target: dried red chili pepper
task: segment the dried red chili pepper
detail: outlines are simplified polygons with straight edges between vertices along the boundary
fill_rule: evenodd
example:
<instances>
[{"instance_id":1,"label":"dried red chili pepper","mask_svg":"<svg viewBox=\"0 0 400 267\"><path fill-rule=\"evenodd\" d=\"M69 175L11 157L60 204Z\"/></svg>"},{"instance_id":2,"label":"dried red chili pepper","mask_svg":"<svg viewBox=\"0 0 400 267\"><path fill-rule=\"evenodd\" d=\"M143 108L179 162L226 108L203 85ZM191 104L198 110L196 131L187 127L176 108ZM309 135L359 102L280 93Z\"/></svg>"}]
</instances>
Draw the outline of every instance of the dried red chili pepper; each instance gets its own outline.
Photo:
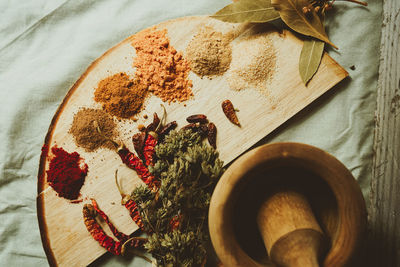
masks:
<instances>
[{"instance_id":1,"label":"dried red chili pepper","mask_svg":"<svg viewBox=\"0 0 400 267\"><path fill-rule=\"evenodd\" d=\"M130 199L129 199L123 204L125 207L129 212L130 216L132 219L142 231L146 232L145 227L144 229L144 224L140 215L136 202Z\"/></svg>"},{"instance_id":2,"label":"dried red chili pepper","mask_svg":"<svg viewBox=\"0 0 400 267\"><path fill-rule=\"evenodd\" d=\"M147 136L144 147L143 152L145 163L147 166L154 165L155 151L155 147L157 144L157 140L155 136L153 134L158 135L153 132L150 132Z\"/></svg>"},{"instance_id":3,"label":"dried red chili pepper","mask_svg":"<svg viewBox=\"0 0 400 267\"><path fill-rule=\"evenodd\" d=\"M87 229L94 239L103 247L108 251L115 255L121 255L121 250L122 244L121 242L117 242L107 235L95 219L97 214L94 208L91 204L85 204L83 207L83 215L84 223Z\"/></svg>"},{"instance_id":4,"label":"dried red chili pepper","mask_svg":"<svg viewBox=\"0 0 400 267\"><path fill-rule=\"evenodd\" d=\"M160 130L163 123L165 123L166 117L166 111L165 106L161 105L163 109L163 115L161 121L159 118L156 112L155 114L154 112L153 121L147 128L146 131L147 135L145 140L146 140L144 145L143 152L144 159L146 166L153 165L154 165L155 149L156 144L157 146L158 138L158 133Z\"/></svg>"},{"instance_id":5,"label":"dried red chili pepper","mask_svg":"<svg viewBox=\"0 0 400 267\"><path fill-rule=\"evenodd\" d=\"M208 126L206 124L202 124L198 126L197 131L201 136L202 138L208 136Z\"/></svg>"},{"instance_id":6,"label":"dried red chili pepper","mask_svg":"<svg viewBox=\"0 0 400 267\"><path fill-rule=\"evenodd\" d=\"M199 125L195 123L190 123L181 128L181 130L185 130L189 129L193 131L197 131L197 129Z\"/></svg>"},{"instance_id":7,"label":"dried red chili pepper","mask_svg":"<svg viewBox=\"0 0 400 267\"><path fill-rule=\"evenodd\" d=\"M177 122L175 121L173 121L167 124L163 127L161 129L159 132L160 137L162 137L162 138L169 134L169 132L173 130L177 127Z\"/></svg>"},{"instance_id":8,"label":"dried red chili pepper","mask_svg":"<svg viewBox=\"0 0 400 267\"><path fill-rule=\"evenodd\" d=\"M179 228L180 224L181 224L182 216L183 215L176 215L173 217L172 218L169 223L170 227L170 231L172 231Z\"/></svg>"},{"instance_id":9,"label":"dried red chili pepper","mask_svg":"<svg viewBox=\"0 0 400 267\"><path fill-rule=\"evenodd\" d=\"M229 120L230 121L234 124L240 127L242 127L241 126L238 119L236 114L235 111L234 107L231 101L230 100L226 100L222 102L222 109L225 115Z\"/></svg>"},{"instance_id":10,"label":"dried red chili pepper","mask_svg":"<svg viewBox=\"0 0 400 267\"><path fill-rule=\"evenodd\" d=\"M141 217L140 216L138 208L136 202L135 202L131 199L129 195L125 194L120 187L118 182L118 178L117 173L118 175L118 170L116 170L115 175L115 182L119 192L120 192L121 198L121 204L125 206L129 213L133 221L137 224L140 229L146 232L144 228L144 225Z\"/></svg>"},{"instance_id":11,"label":"dried red chili pepper","mask_svg":"<svg viewBox=\"0 0 400 267\"><path fill-rule=\"evenodd\" d=\"M185 130L190 129L191 131L199 133L202 138L206 137L208 134L208 130L207 125L198 123L191 123L181 128L181 130Z\"/></svg>"},{"instance_id":12,"label":"dried red chili pepper","mask_svg":"<svg viewBox=\"0 0 400 267\"><path fill-rule=\"evenodd\" d=\"M130 152L127 148L123 146L118 149L118 153L123 163L130 168L136 171L136 172L141 179L147 186L153 190L155 190L159 187L160 183L160 181L150 173L146 166L143 163L134 153Z\"/></svg>"},{"instance_id":13,"label":"dried red chili pepper","mask_svg":"<svg viewBox=\"0 0 400 267\"><path fill-rule=\"evenodd\" d=\"M115 255L123 255L126 250L126 247L136 247L134 248L143 247L144 242L148 242L146 238L136 237L131 237L121 233L124 236L116 236L119 241L115 241L114 239L107 235L101 227L96 220L97 211L93 205L89 204L85 204L83 207L83 215L84 223L87 229L94 239L103 247L108 251ZM107 216L103 213L106 218Z\"/></svg>"},{"instance_id":14,"label":"dried red chili pepper","mask_svg":"<svg viewBox=\"0 0 400 267\"><path fill-rule=\"evenodd\" d=\"M130 152L123 144L120 145L113 140L108 138L106 140L111 142L117 148L117 152L119 155L123 163L128 167L136 171L136 172L143 182L145 182L150 188L155 189L159 187L159 181L152 175L151 174L147 168L143 163L141 159L137 157L134 153ZM97 130L100 135L104 136L97 124L97 122L95 122L97 126L95 126Z\"/></svg>"},{"instance_id":15,"label":"dried red chili pepper","mask_svg":"<svg viewBox=\"0 0 400 267\"><path fill-rule=\"evenodd\" d=\"M128 240L129 238L129 236L123 233L118 231L116 228L111 222L108 217L103 211L99 209L97 202L93 199L91 199L92 205L93 207L96 211L103 219L106 222L114 236L119 240Z\"/></svg>"},{"instance_id":16,"label":"dried red chili pepper","mask_svg":"<svg viewBox=\"0 0 400 267\"><path fill-rule=\"evenodd\" d=\"M208 128L207 137L209 143L215 150L216 148L216 141L217 129L214 123L209 123L207 127Z\"/></svg>"},{"instance_id":17,"label":"dried red chili pepper","mask_svg":"<svg viewBox=\"0 0 400 267\"><path fill-rule=\"evenodd\" d=\"M147 185L153 190L158 189L160 185L160 181L155 178L149 171L140 159L131 152L123 145L119 146L116 142L110 139L106 139L114 144L114 146L118 147L117 152L121 159L124 164L128 167L136 171L138 175L145 183ZM129 196L123 193L118 184L117 175L117 170L115 176L117 186L122 198L121 202L128 210L131 217L136 224L144 231L144 226L139 213L137 205ZM103 135L99 127L96 127L99 134Z\"/></svg>"},{"instance_id":18,"label":"dried red chili pepper","mask_svg":"<svg viewBox=\"0 0 400 267\"><path fill-rule=\"evenodd\" d=\"M143 158L143 150L145 143L146 137L146 133L144 132L141 132L137 133L132 136L132 140L134 147L134 148L136 152L140 158Z\"/></svg>"},{"instance_id":19,"label":"dried red chili pepper","mask_svg":"<svg viewBox=\"0 0 400 267\"><path fill-rule=\"evenodd\" d=\"M160 123L161 122L159 117L158 117L157 113L154 113L153 116L153 122L149 124L146 128L146 132L156 131L156 130Z\"/></svg>"},{"instance_id":20,"label":"dried red chili pepper","mask_svg":"<svg viewBox=\"0 0 400 267\"><path fill-rule=\"evenodd\" d=\"M207 119L206 115L202 114L195 114L197 115L192 115L186 118L186 120L190 123L199 123L203 124L204 123L208 123L208 119Z\"/></svg>"}]
</instances>

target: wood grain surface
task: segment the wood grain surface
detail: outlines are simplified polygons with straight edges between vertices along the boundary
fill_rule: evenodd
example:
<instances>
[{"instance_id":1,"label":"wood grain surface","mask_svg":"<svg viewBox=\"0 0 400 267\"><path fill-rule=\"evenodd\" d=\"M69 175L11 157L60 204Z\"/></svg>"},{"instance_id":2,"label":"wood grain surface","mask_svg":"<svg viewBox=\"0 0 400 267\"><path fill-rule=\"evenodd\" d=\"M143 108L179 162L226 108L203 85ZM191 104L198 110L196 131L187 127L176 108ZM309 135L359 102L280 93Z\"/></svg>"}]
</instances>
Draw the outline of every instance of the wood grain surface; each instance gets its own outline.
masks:
<instances>
[{"instance_id":1,"label":"wood grain surface","mask_svg":"<svg viewBox=\"0 0 400 267\"><path fill-rule=\"evenodd\" d=\"M370 220L367 265L372 266L400 266L400 144L400 32L400 1L396 0L385 0L383 3L383 18L381 42L381 49L378 86L377 95L377 106L375 116L375 126L373 172L370 191L369 212Z\"/></svg>"},{"instance_id":2,"label":"wood grain surface","mask_svg":"<svg viewBox=\"0 0 400 267\"><path fill-rule=\"evenodd\" d=\"M251 88L235 91L229 88L225 75L209 79L202 79L191 72L189 77L193 82L194 99L187 101L186 105L175 103L166 106L169 120L177 120L179 126L185 125L185 118L191 114L204 113L217 125L218 131L217 144L221 159L227 164L347 76L347 72L325 53L319 70L307 87L304 86L298 73L298 60L303 42L288 31L278 32L269 26L257 26L225 23L206 17L187 17L158 24L157 29L167 29L171 44L179 51L184 51L188 43L201 27L208 25L224 33L232 33L238 36L232 43L233 52L244 37L257 33L270 38L276 50L277 63L275 75L268 83L264 94ZM99 81L113 74L123 71L133 76L135 71L132 67L135 51L131 44L135 34L108 51L91 65L71 89L56 113L50 126L45 143L50 147L58 145L70 152L75 151L79 152L89 165L89 172L81 192L84 202L75 204L57 196L53 189L46 185L46 171L49 163L47 153L42 155L40 164L38 188L38 214L43 243L51 265L68 266L85 266L106 252L89 234L84 226L82 218L82 206L90 198L95 198L99 205L122 232L131 233L138 228L130 218L128 212L120 203L121 198L114 182L114 173L117 168L125 192L129 193L134 187L141 182L134 172L123 165L115 151L103 149L90 153L75 145L73 138L68 132L74 115L81 107L101 108L93 99L93 93ZM143 117L144 114L150 115L154 112L161 113L161 100L153 96L146 101L146 108L138 117L139 121L123 120L118 122L119 137L132 151L131 137L137 130L138 124L148 124ZM243 127L239 128L228 121L221 110L221 103L228 97L239 110L238 117ZM248 49L252 49L252 40L248 44Z\"/></svg>"}]
</instances>

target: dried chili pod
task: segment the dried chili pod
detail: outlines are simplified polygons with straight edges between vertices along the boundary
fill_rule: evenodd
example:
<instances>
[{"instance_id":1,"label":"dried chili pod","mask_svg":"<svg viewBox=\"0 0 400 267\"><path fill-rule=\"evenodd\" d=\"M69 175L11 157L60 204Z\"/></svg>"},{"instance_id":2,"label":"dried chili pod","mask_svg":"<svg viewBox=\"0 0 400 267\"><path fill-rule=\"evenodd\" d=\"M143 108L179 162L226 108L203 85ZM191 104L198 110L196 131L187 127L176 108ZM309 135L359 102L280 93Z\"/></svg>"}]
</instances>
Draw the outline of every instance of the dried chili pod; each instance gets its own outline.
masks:
<instances>
[{"instance_id":1,"label":"dried chili pod","mask_svg":"<svg viewBox=\"0 0 400 267\"><path fill-rule=\"evenodd\" d=\"M215 149L216 149L216 141L217 129L214 123L210 122L207 127L208 129L207 138L210 145Z\"/></svg>"},{"instance_id":2,"label":"dried chili pod","mask_svg":"<svg viewBox=\"0 0 400 267\"><path fill-rule=\"evenodd\" d=\"M230 100L226 100L222 102L222 109L225 115L229 120L230 121L234 124L240 127L242 127L241 126L238 119L236 114L235 111L234 107L231 101Z\"/></svg>"},{"instance_id":3,"label":"dried chili pod","mask_svg":"<svg viewBox=\"0 0 400 267\"><path fill-rule=\"evenodd\" d=\"M109 227L111 231L116 238L121 241L124 240L128 240L129 238L129 236L121 232L119 232L109 219L107 215L99 208L97 202L93 199L91 199L93 208L96 210L97 214L99 214L107 224Z\"/></svg>"},{"instance_id":4,"label":"dried chili pod","mask_svg":"<svg viewBox=\"0 0 400 267\"><path fill-rule=\"evenodd\" d=\"M154 189L154 190L158 188L160 184L160 181L150 173L148 169L142 161L142 160L138 158L135 154L131 152L125 147L121 147L118 149L118 153L123 163L128 167L136 171L136 172L141 179L149 188Z\"/></svg>"},{"instance_id":5,"label":"dried chili pod","mask_svg":"<svg viewBox=\"0 0 400 267\"><path fill-rule=\"evenodd\" d=\"M129 195L125 194L121 188L118 182L118 178L117 176L118 170L116 170L115 175L115 181L117 188L120 193L121 197L121 204L125 206L128 210L131 217L134 222L136 223L138 227L144 231L145 231L144 226L144 224L140 215L139 212L136 202L135 202L131 199Z\"/></svg>"},{"instance_id":6,"label":"dried chili pod","mask_svg":"<svg viewBox=\"0 0 400 267\"><path fill-rule=\"evenodd\" d=\"M199 125L195 123L189 123L191 124L185 125L185 126L181 128L181 130L185 130L189 129L193 131L197 131L197 129Z\"/></svg>"},{"instance_id":7,"label":"dried chili pod","mask_svg":"<svg viewBox=\"0 0 400 267\"><path fill-rule=\"evenodd\" d=\"M121 235L116 236L119 241L115 241L112 237L108 236L97 221L96 222L96 217L98 213L98 207L90 204L85 204L83 207L83 215L84 223L88 231L97 242L108 251L115 255L123 255L125 252L127 247L143 248L143 246L148 240L147 238L137 237L131 237L119 232L112 226L115 229L110 229L114 232L120 233ZM102 212L100 212L104 214L99 214L104 218L109 218ZM107 223L110 226L109 220ZM146 257L145 259L149 261Z\"/></svg>"},{"instance_id":8,"label":"dried chili pod","mask_svg":"<svg viewBox=\"0 0 400 267\"><path fill-rule=\"evenodd\" d=\"M121 250L122 244L121 242L117 242L112 238L106 234L102 228L96 220L97 212L91 204L85 204L83 207L83 215L84 223L88 231L97 242L108 251L115 255L121 255Z\"/></svg>"},{"instance_id":9,"label":"dried chili pod","mask_svg":"<svg viewBox=\"0 0 400 267\"><path fill-rule=\"evenodd\" d=\"M163 127L161 129L159 132L159 135L162 136L166 136L169 132L173 130L177 127L177 122L175 121L173 121L167 124Z\"/></svg>"},{"instance_id":10,"label":"dried chili pod","mask_svg":"<svg viewBox=\"0 0 400 267\"><path fill-rule=\"evenodd\" d=\"M204 123L208 123L208 119L207 119L206 115L202 114L195 114L197 115L192 115L186 118L186 120L190 123L199 123L203 124Z\"/></svg>"},{"instance_id":11,"label":"dried chili pod","mask_svg":"<svg viewBox=\"0 0 400 267\"><path fill-rule=\"evenodd\" d=\"M174 215L176 216L172 217L169 223L170 229L170 231L173 231L179 228L181 224L182 220L182 214L178 214L180 215Z\"/></svg>"},{"instance_id":12,"label":"dried chili pod","mask_svg":"<svg viewBox=\"0 0 400 267\"><path fill-rule=\"evenodd\" d=\"M146 131L147 133L151 131L155 131L156 129L160 123L160 119L157 114L158 113L154 113L153 116L153 122L149 124L146 128Z\"/></svg>"},{"instance_id":13,"label":"dried chili pod","mask_svg":"<svg viewBox=\"0 0 400 267\"><path fill-rule=\"evenodd\" d=\"M208 126L206 124L202 124L198 126L197 131L202 136L200 137L204 137L208 136Z\"/></svg>"},{"instance_id":14,"label":"dried chili pod","mask_svg":"<svg viewBox=\"0 0 400 267\"><path fill-rule=\"evenodd\" d=\"M126 208L129 212L130 216L132 219L141 230L145 231L145 229L144 224L140 215L139 212L136 202L130 199L129 199L124 202L125 209Z\"/></svg>"},{"instance_id":15,"label":"dried chili pod","mask_svg":"<svg viewBox=\"0 0 400 267\"><path fill-rule=\"evenodd\" d=\"M137 133L132 136L132 140L134 147L135 150L139 156L139 157L143 158L143 151L145 144L146 137L146 133L144 132L141 132Z\"/></svg>"},{"instance_id":16,"label":"dried chili pod","mask_svg":"<svg viewBox=\"0 0 400 267\"><path fill-rule=\"evenodd\" d=\"M155 157L156 153L155 152L155 146L157 145L158 139L158 135L154 132L150 132L147 136L143 149L144 161L147 166L152 165L154 165Z\"/></svg>"}]
</instances>

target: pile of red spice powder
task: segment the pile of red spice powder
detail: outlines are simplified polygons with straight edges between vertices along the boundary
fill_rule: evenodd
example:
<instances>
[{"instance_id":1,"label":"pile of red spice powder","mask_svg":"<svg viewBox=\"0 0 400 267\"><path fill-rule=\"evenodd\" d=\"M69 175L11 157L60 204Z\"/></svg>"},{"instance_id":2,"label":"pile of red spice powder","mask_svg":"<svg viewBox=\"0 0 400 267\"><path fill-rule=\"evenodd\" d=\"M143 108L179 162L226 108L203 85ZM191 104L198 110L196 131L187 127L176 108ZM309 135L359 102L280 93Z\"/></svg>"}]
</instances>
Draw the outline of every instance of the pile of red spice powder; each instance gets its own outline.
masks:
<instances>
[{"instance_id":1,"label":"pile of red spice powder","mask_svg":"<svg viewBox=\"0 0 400 267\"><path fill-rule=\"evenodd\" d=\"M50 161L49 170L46 171L47 175L47 181L52 188L57 192L59 196L68 199L73 200L78 198L80 194L80 190L84 183L88 170L88 166L80 156L77 152L70 153L66 152L63 148L59 148L55 146L51 150L53 156ZM46 150L49 148L43 147L42 150Z\"/></svg>"}]
</instances>

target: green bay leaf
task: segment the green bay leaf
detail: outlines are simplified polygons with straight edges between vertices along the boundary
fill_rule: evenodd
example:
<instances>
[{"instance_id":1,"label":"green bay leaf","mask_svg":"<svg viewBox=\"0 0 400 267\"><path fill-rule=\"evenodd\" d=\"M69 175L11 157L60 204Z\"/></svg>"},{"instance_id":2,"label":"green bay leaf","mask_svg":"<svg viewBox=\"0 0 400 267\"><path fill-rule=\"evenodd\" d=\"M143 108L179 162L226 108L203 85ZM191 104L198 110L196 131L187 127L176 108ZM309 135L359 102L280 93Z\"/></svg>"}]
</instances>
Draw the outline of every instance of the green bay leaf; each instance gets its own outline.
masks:
<instances>
[{"instance_id":1,"label":"green bay leaf","mask_svg":"<svg viewBox=\"0 0 400 267\"><path fill-rule=\"evenodd\" d=\"M252 22L253 23L261 23L271 21L279 18L280 16L278 12L272 6L270 0L240 0L223 8L213 15L211 17L227 22L236 23Z\"/></svg>"},{"instance_id":2,"label":"green bay leaf","mask_svg":"<svg viewBox=\"0 0 400 267\"><path fill-rule=\"evenodd\" d=\"M310 4L309 0L271 0L272 6L279 12L280 16L285 23L293 30L301 34L314 37L327 43L336 48L337 48L329 39L325 31L323 23L321 19L313 9L308 15L304 14L302 9Z\"/></svg>"},{"instance_id":3,"label":"green bay leaf","mask_svg":"<svg viewBox=\"0 0 400 267\"><path fill-rule=\"evenodd\" d=\"M299 69L300 75L304 83L307 84L311 79L317 71L321 61L324 49L324 42L313 38L304 41L303 47L300 56L299 65Z\"/></svg>"}]
</instances>

